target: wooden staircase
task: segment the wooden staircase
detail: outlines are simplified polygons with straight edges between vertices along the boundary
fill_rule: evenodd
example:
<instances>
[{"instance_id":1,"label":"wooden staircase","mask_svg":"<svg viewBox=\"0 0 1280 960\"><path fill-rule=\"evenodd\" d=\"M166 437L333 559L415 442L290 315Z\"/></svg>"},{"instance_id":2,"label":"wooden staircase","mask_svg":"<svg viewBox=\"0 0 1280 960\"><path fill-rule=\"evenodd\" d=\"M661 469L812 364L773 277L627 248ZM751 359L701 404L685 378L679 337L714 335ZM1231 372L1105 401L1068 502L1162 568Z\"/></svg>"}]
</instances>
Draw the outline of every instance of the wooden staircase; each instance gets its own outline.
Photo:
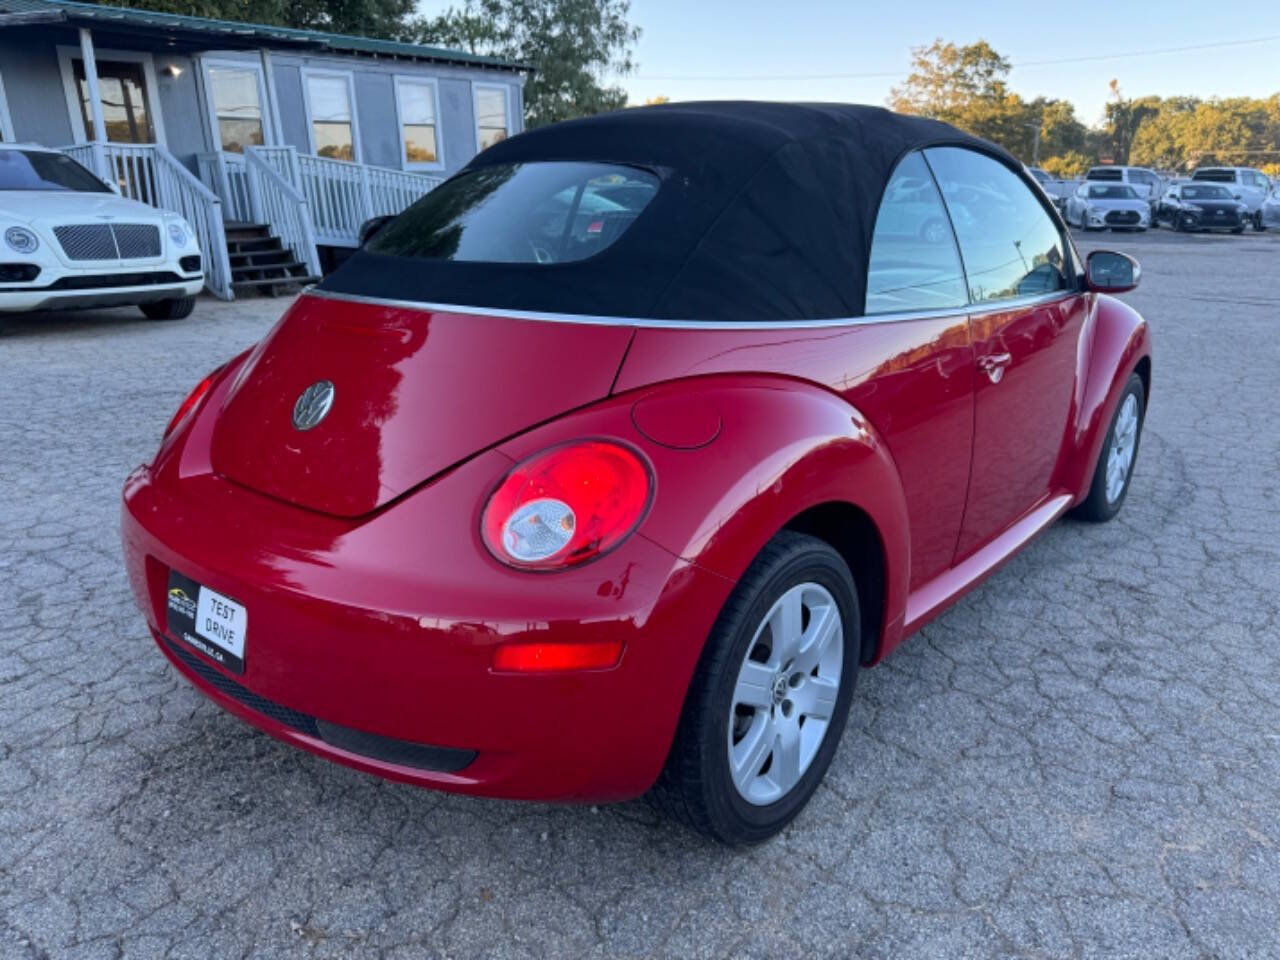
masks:
<instances>
[{"instance_id":1,"label":"wooden staircase","mask_svg":"<svg viewBox=\"0 0 1280 960\"><path fill-rule=\"evenodd\" d=\"M273 296L319 280L320 276L310 275L306 265L296 259L294 253L284 246L280 238L272 234L270 225L230 221L224 226L232 279L231 288L239 295L255 291Z\"/></svg>"}]
</instances>

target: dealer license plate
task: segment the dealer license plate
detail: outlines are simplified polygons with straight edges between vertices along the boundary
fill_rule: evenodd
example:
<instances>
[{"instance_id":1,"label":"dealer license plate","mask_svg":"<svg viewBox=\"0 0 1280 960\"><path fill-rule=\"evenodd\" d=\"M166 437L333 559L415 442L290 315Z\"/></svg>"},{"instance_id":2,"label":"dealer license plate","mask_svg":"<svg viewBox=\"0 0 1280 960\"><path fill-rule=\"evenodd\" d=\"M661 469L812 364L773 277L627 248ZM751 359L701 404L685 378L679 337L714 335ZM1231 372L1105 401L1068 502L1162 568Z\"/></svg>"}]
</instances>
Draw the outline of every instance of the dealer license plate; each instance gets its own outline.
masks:
<instances>
[{"instance_id":1,"label":"dealer license plate","mask_svg":"<svg viewBox=\"0 0 1280 960\"><path fill-rule=\"evenodd\" d=\"M247 628L247 609L241 604L171 569L166 600L168 630L171 635L184 641L232 672L240 675L244 672L245 648Z\"/></svg>"}]
</instances>

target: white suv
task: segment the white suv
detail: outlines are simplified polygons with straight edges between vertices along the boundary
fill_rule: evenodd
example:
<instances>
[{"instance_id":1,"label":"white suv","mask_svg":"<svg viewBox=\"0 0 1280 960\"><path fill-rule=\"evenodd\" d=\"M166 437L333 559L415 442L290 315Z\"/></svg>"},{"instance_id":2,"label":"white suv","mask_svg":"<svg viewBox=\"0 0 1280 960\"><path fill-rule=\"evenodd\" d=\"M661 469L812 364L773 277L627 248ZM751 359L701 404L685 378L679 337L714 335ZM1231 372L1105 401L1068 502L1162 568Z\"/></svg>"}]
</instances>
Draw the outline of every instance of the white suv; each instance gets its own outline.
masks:
<instances>
[{"instance_id":1,"label":"white suv","mask_svg":"<svg viewBox=\"0 0 1280 960\"><path fill-rule=\"evenodd\" d=\"M137 305L151 319L178 319L188 316L203 285L201 254L192 228L180 215L125 198L64 153L33 145L0 143L0 313L90 306Z\"/></svg>"},{"instance_id":2,"label":"white suv","mask_svg":"<svg viewBox=\"0 0 1280 960\"><path fill-rule=\"evenodd\" d=\"M1246 206L1246 217L1257 232L1265 229L1265 220L1263 208L1271 191L1271 181L1260 171L1253 168L1241 167L1203 167L1196 169L1192 175L1192 180L1197 181L1217 183L1228 187L1236 198Z\"/></svg>"},{"instance_id":3,"label":"white suv","mask_svg":"<svg viewBox=\"0 0 1280 960\"><path fill-rule=\"evenodd\" d=\"M1091 167L1085 175L1085 181L1096 181L1125 183L1131 186L1140 198L1154 205L1163 192L1165 184L1163 178L1148 168L1114 165Z\"/></svg>"}]
</instances>

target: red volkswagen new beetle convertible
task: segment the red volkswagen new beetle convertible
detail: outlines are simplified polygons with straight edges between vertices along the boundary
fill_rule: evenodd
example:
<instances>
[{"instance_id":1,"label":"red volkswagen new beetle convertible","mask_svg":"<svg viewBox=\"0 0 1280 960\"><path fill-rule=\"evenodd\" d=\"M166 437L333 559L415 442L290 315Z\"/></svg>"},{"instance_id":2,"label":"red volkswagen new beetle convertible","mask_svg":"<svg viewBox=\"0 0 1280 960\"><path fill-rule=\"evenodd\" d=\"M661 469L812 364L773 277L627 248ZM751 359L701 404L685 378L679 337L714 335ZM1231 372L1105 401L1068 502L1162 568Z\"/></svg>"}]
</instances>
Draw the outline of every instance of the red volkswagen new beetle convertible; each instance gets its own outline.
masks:
<instances>
[{"instance_id":1,"label":"red volkswagen new beetle convertible","mask_svg":"<svg viewBox=\"0 0 1280 960\"><path fill-rule=\"evenodd\" d=\"M1119 253L1095 253L1083 264L1051 204L1009 154L942 124L855 106L710 103L637 109L545 128L502 142L379 230L342 268L302 296L258 345L208 375L176 412L154 461L131 474L124 490L123 541L132 584L160 650L189 681L219 705L278 738L369 773L444 790L544 800L616 800L650 792L672 813L725 843L760 841L788 824L816 789L842 737L858 669L875 663L1065 512L1106 521L1125 501L1149 394L1152 356L1143 318L1110 295L1137 284L1137 264Z\"/></svg>"}]
</instances>

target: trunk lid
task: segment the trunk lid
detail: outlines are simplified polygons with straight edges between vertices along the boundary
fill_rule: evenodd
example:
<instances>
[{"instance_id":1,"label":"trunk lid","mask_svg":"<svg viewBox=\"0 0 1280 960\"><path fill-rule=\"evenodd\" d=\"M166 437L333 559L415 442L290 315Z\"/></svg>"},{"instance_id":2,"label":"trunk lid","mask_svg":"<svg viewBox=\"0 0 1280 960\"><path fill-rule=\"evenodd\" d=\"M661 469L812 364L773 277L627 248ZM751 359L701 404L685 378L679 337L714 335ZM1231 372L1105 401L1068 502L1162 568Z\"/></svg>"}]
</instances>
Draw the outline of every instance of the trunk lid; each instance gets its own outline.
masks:
<instances>
[{"instance_id":1,"label":"trunk lid","mask_svg":"<svg viewBox=\"0 0 1280 960\"><path fill-rule=\"evenodd\" d=\"M303 507L343 517L362 516L485 448L559 414L607 396L632 334L628 327L551 322L433 311L303 295L250 355L236 377L215 423L211 452L213 469L237 483ZM334 387L330 412L313 428L299 431L293 424L294 404L310 385L328 380Z\"/></svg>"}]
</instances>

